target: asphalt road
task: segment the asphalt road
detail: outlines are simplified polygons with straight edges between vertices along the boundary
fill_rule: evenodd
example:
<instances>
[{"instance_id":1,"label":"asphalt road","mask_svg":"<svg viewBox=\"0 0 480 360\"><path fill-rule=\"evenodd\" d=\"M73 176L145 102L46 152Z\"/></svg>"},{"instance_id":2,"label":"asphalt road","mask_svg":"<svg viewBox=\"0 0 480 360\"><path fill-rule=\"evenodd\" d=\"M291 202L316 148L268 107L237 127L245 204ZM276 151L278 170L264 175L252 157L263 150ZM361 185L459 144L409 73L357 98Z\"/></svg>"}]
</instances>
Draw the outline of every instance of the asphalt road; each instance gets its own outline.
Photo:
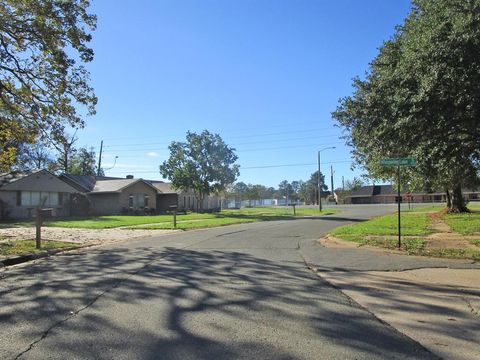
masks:
<instances>
[{"instance_id":1,"label":"asphalt road","mask_svg":"<svg viewBox=\"0 0 480 360\"><path fill-rule=\"evenodd\" d=\"M355 266L376 267L377 259L357 259L357 255L334 253L318 245L315 240L331 228L374 215L394 210L393 206L358 206L344 208L341 214L328 217L237 225L134 241L65 254L10 268L0 273L0 359L9 359L253 359L430 359L435 357L418 344L382 322L309 270L307 263L331 268ZM405 260L405 267L419 266Z\"/></svg>"}]
</instances>

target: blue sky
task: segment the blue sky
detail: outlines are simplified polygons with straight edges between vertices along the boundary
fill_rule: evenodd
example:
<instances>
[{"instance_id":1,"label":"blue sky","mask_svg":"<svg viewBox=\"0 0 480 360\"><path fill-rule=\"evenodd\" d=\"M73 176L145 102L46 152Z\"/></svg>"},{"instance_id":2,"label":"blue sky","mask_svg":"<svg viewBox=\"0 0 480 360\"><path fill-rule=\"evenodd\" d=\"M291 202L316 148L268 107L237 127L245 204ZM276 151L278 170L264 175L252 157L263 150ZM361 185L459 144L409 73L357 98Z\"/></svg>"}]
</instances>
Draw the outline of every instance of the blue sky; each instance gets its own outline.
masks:
<instances>
[{"instance_id":1,"label":"blue sky","mask_svg":"<svg viewBox=\"0 0 480 360\"><path fill-rule=\"evenodd\" d=\"M335 187L340 186L342 176L349 179L362 174L361 170L351 171L350 151L339 137L342 131L335 127L330 114L336 107L339 98L352 93L351 80L355 75L363 76L382 43L393 34L395 25L402 23L410 8L408 0L346 0L342 1L284 0L149 0L133 1L95 0L90 10L98 15L98 28L93 34L92 46L95 52L95 60L87 65L99 101L96 115L87 119L87 127L79 132L78 146L94 146L98 154L100 140L104 140L104 167L112 167L115 156L119 158L114 168L106 171L109 176L124 176L128 174L151 179L162 179L157 168L168 156L168 143L183 140L187 130L199 132L205 129L220 134L228 144L237 149L241 171L239 181L276 187L282 180L307 180L316 169L317 150L330 146L337 149L322 151L322 172L329 176L331 163L334 168Z\"/></svg>"}]
</instances>

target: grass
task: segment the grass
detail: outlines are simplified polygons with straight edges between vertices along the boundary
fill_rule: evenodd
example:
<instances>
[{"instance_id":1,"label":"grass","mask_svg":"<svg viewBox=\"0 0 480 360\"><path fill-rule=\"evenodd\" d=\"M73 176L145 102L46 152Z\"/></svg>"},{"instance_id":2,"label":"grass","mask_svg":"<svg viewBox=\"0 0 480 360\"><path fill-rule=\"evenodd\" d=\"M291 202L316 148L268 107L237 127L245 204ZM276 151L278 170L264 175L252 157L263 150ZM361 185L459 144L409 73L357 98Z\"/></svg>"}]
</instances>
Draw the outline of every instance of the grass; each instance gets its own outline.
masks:
<instances>
[{"instance_id":1,"label":"grass","mask_svg":"<svg viewBox=\"0 0 480 360\"><path fill-rule=\"evenodd\" d=\"M56 241L52 241L42 240L42 249L36 249L36 244L35 240L14 240L6 242L0 243L0 256L17 255L25 255L39 252L45 250L59 249L66 248L70 248L74 247L74 244L70 243Z\"/></svg>"},{"instance_id":2,"label":"grass","mask_svg":"<svg viewBox=\"0 0 480 360\"><path fill-rule=\"evenodd\" d=\"M35 222L32 220L0 220L0 229L9 228L28 227L35 226Z\"/></svg>"},{"instance_id":3,"label":"grass","mask_svg":"<svg viewBox=\"0 0 480 360\"><path fill-rule=\"evenodd\" d=\"M355 242L361 245L367 245L380 247L390 249L398 249L398 238L386 236L372 237L356 235L334 235L340 238L345 240ZM418 254L422 250L423 250L426 244L425 240L421 238L402 238L401 248L409 254Z\"/></svg>"},{"instance_id":4,"label":"grass","mask_svg":"<svg viewBox=\"0 0 480 360\"><path fill-rule=\"evenodd\" d=\"M331 234L341 238L346 235L349 236L364 237L370 235L394 235L398 234L397 214L390 214L388 215L379 217L363 222L351 225L340 227L334 230ZM402 213L401 217L402 235L411 236L419 236L431 234L431 232L428 228L428 219L426 214L420 213Z\"/></svg>"},{"instance_id":5,"label":"grass","mask_svg":"<svg viewBox=\"0 0 480 360\"><path fill-rule=\"evenodd\" d=\"M469 202L467 205L467 207L471 210L479 210L480 212L480 202L476 201L478 202Z\"/></svg>"},{"instance_id":6,"label":"grass","mask_svg":"<svg viewBox=\"0 0 480 360\"><path fill-rule=\"evenodd\" d=\"M186 230L198 229L203 228L208 228L235 224L256 222L261 221L257 219L225 218L219 218L217 219L201 220L191 221L187 221L177 222L177 229ZM170 222L168 223L148 225L136 227L136 229L145 229L149 230L162 229L174 229L173 224Z\"/></svg>"},{"instance_id":7,"label":"grass","mask_svg":"<svg viewBox=\"0 0 480 360\"><path fill-rule=\"evenodd\" d=\"M466 249L452 248L434 248L429 249L425 249L417 255L428 256L445 258L464 259L470 259L478 261L480 260L480 250L472 249L464 248Z\"/></svg>"},{"instance_id":8,"label":"grass","mask_svg":"<svg viewBox=\"0 0 480 360\"><path fill-rule=\"evenodd\" d=\"M45 222L45 226L56 227L94 229L104 229L122 227L128 227L147 224L171 222L173 217L169 215L143 216L116 215L112 216L103 216L83 218L57 220ZM210 213L190 213L192 214L180 215L177 216L177 220L182 220L215 219L214 215Z\"/></svg>"},{"instance_id":9,"label":"grass","mask_svg":"<svg viewBox=\"0 0 480 360\"><path fill-rule=\"evenodd\" d=\"M427 214L421 208L417 208L416 211L402 212L402 235L411 237L402 239L402 249L409 254L414 255L466 259L480 260L480 249L458 248L426 248L427 241L421 236L427 235L432 232L428 229L429 223ZM369 245L392 249L397 248L397 238L393 235L397 235L397 213L379 217L360 223L346 226L335 229L331 234L332 235L345 240L354 242L364 245ZM475 212L468 214L460 214L444 215L445 220L452 228L455 231L465 235L469 235L480 231L480 212ZM440 210L444 207L425 207L426 211ZM471 243L480 247L480 240L472 240Z\"/></svg>"},{"instance_id":10,"label":"grass","mask_svg":"<svg viewBox=\"0 0 480 360\"><path fill-rule=\"evenodd\" d=\"M463 214L447 214L443 216L443 220L447 223L454 232L457 232L463 235L472 235L476 233L480 233L480 211L473 210L471 213Z\"/></svg>"},{"instance_id":11,"label":"grass","mask_svg":"<svg viewBox=\"0 0 480 360\"><path fill-rule=\"evenodd\" d=\"M480 248L480 239L475 239L477 240L473 240L469 241L472 242L470 243L476 246L479 246Z\"/></svg>"},{"instance_id":12,"label":"grass","mask_svg":"<svg viewBox=\"0 0 480 360\"><path fill-rule=\"evenodd\" d=\"M221 226L239 223L292 219L294 218L293 207L262 207L235 209L228 209L215 213L190 213L177 215L177 228L182 229L192 229ZM117 216L105 216L77 218L71 218L58 220L46 221L43 226L71 228L96 229L103 229L123 227L131 227L137 229L173 229L173 215L139 216L129 216L119 215ZM320 214L316 208L308 207L296 207L296 216L329 215L339 211L335 209L325 208ZM9 227L30 226L35 224L31 221L20 222L6 222L0 223L0 227Z\"/></svg>"},{"instance_id":13,"label":"grass","mask_svg":"<svg viewBox=\"0 0 480 360\"><path fill-rule=\"evenodd\" d=\"M446 204L423 205L421 205L415 204L415 207L411 209L402 209L402 212L408 212L406 213L415 212L413 213L422 212L427 212L440 211L446 208Z\"/></svg>"}]
</instances>

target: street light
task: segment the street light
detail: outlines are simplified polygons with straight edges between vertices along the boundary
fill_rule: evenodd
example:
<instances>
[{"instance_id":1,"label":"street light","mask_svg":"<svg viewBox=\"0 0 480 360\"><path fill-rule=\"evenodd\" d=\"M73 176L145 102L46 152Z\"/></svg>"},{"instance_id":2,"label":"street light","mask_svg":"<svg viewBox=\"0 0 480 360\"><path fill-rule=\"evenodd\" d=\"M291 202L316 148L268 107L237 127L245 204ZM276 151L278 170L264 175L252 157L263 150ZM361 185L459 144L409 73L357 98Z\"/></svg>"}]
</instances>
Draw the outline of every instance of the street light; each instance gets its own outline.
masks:
<instances>
[{"instance_id":1,"label":"street light","mask_svg":"<svg viewBox=\"0 0 480 360\"><path fill-rule=\"evenodd\" d=\"M108 170L110 170L114 168L116 164L117 160L119 157L120 156L115 156L114 163L112 167L103 169L104 172Z\"/></svg>"},{"instance_id":2,"label":"street light","mask_svg":"<svg viewBox=\"0 0 480 360\"><path fill-rule=\"evenodd\" d=\"M319 212L323 211L322 210L321 195L321 187L323 187L323 183L321 183L321 174L320 176L321 160L320 153L325 150L331 149L335 149L336 147L332 146L334 147L327 147L322 149L318 151L318 198Z\"/></svg>"}]
</instances>

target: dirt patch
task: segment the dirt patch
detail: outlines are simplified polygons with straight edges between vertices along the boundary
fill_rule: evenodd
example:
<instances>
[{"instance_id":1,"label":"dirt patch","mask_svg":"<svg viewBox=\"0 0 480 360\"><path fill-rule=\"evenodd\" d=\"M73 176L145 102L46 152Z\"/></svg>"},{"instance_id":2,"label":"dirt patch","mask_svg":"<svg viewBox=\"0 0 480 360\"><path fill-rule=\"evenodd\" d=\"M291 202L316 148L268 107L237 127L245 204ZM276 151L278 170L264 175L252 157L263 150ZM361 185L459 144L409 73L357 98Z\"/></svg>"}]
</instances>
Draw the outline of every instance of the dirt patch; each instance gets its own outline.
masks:
<instances>
[{"instance_id":1,"label":"dirt patch","mask_svg":"<svg viewBox=\"0 0 480 360\"><path fill-rule=\"evenodd\" d=\"M95 245L111 243L133 239L170 234L178 230L149 230L115 229L78 229L70 228L44 227L42 230L42 239L49 240L69 242L84 245ZM23 227L21 228L12 228L0 229L0 241L35 239L35 227Z\"/></svg>"},{"instance_id":2,"label":"dirt patch","mask_svg":"<svg viewBox=\"0 0 480 360\"><path fill-rule=\"evenodd\" d=\"M452 231L448 224L442 219L442 213L440 212L432 212L427 214L430 223L429 227L432 231L442 233L452 233Z\"/></svg>"}]
</instances>

